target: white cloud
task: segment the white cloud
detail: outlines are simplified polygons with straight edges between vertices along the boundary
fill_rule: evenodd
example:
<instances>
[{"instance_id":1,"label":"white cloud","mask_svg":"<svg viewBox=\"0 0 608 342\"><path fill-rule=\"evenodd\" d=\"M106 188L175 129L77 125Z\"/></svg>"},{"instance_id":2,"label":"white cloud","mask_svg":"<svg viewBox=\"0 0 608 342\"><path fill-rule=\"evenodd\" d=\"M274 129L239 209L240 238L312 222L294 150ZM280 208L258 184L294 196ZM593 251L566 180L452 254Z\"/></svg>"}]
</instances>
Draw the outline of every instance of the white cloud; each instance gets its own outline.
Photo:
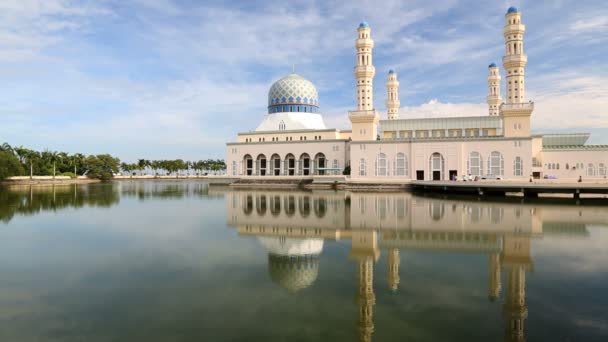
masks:
<instances>
[{"instance_id":1,"label":"white cloud","mask_svg":"<svg viewBox=\"0 0 608 342\"><path fill-rule=\"evenodd\" d=\"M399 115L401 119L414 118L429 118L448 117L471 116L480 116L488 114L487 104L465 103L443 103L436 99L430 101L417 106L408 106L400 108Z\"/></svg>"},{"instance_id":2,"label":"white cloud","mask_svg":"<svg viewBox=\"0 0 608 342\"><path fill-rule=\"evenodd\" d=\"M577 33L584 32L591 32L598 33L608 31L608 16L604 15L575 21L571 26L571 30Z\"/></svg>"}]
</instances>

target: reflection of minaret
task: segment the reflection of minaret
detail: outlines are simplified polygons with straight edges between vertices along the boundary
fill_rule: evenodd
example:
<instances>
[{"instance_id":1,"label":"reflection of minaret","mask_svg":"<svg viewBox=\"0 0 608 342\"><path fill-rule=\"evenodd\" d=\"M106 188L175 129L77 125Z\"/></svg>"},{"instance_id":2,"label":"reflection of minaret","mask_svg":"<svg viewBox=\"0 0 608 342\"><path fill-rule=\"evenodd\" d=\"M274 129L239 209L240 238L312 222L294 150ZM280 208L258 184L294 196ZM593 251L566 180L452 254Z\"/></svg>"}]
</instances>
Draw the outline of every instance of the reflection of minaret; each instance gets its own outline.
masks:
<instances>
[{"instance_id":1,"label":"reflection of minaret","mask_svg":"<svg viewBox=\"0 0 608 342\"><path fill-rule=\"evenodd\" d=\"M501 274L500 255L497 253L493 253L489 255L489 298L491 302L495 301L499 297L501 289Z\"/></svg>"},{"instance_id":2,"label":"reflection of minaret","mask_svg":"<svg viewBox=\"0 0 608 342\"><path fill-rule=\"evenodd\" d=\"M393 291L397 291L400 280L399 273L400 260L399 255L399 251L396 247L389 250L387 259L388 271L387 280L389 288Z\"/></svg>"},{"instance_id":3,"label":"reflection of minaret","mask_svg":"<svg viewBox=\"0 0 608 342\"><path fill-rule=\"evenodd\" d=\"M357 324L359 332L359 340L363 342L370 342L374 331L373 314L373 307L375 304L375 296L373 286L373 278L374 264L379 256L379 251L377 245L377 232L370 230L368 231L354 231L352 237L352 243L351 257L357 259L358 263L358 290L356 298L356 302L359 308L359 315Z\"/></svg>"},{"instance_id":4,"label":"reflection of minaret","mask_svg":"<svg viewBox=\"0 0 608 342\"><path fill-rule=\"evenodd\" d=\"M530 256L530 240L529 236L505 236L503 254L503 264L507 272L507 285L505 302L503 306L503 313L505 321L505 341L525 341L525 332L524 323L528 315L528 310L525 301L526 271L530 268L532 264Z\"/></svg>"}]
</instances>

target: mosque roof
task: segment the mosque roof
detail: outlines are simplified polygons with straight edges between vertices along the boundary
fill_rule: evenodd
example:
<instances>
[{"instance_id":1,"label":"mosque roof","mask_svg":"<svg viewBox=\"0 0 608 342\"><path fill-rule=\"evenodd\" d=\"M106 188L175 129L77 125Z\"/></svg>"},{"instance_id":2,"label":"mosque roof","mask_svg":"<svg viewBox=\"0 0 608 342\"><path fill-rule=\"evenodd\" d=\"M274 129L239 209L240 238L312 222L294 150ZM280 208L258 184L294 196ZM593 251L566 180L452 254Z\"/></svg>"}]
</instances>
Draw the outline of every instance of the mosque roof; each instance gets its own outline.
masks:
<instances>
[{"instance_id":1,"label":"mosque roof","mask_svg":"<svg viewBox=\"0 0 608 342\"><path fill-rule=\"evenodd\" d=\"M497 67L496 63L492 62L488 67L490 68Z\"/></svg>"},{"instance_id":2,"label":"mosque roof","mask_svg":"<svg viewBox=\"0 0 608 342\"><path fill-rule=\"evenodd\" d=\"M364 21L359 24L359 28L368 27L369 27L369 24L365 21Z\"/></svg>"},{"instance_id":3,"label":"mosque roof","mask_svg":"<svg viewBox=\"0 0 608 342\"><path fill-rule=\"evenodd\" d=\"M317 88L311 82L299 75L294 73L292 73L278 80L269 88L268 99L269 113L271 113L271 107L275 107L281 105L292 105L296 104L318 107L319 105Z\"/></svg>"},{"instance_id":4,"label":"mosque roof","mask_svg":"<svg viewBox=\"0 0 608 342\"><path fill-rule=\"evenodd\" d=\"M519 12L517 7L513 6L512 6L508 8L507 13L514 13Z\"/></svg>"}]
</instances>

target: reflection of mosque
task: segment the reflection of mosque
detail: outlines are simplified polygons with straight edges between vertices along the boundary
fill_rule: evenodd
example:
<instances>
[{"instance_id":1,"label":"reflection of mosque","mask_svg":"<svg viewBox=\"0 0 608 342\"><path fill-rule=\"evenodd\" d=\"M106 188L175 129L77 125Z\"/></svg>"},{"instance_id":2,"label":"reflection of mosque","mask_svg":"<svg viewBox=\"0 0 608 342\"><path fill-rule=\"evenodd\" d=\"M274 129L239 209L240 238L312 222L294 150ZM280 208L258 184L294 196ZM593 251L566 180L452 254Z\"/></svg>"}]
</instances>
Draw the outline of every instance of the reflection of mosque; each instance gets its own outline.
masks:
<instances>
[{"instance_id":1,"label":"reflection of mosque","mask_svg":"<svg viewBox=\"0 0 608 342\"><path fill-rule=\"evenodd\" d=\"M360 341L370 341L374 330L373 315L375 296L373 284L374 266L383 250L387 255L387 278L389 290L397 292L399 285L400 249L476 253L488 255L489 300L499 300L502 284L501 273L506 272L506 288L503 307L505 323L505 339L509 341L523 341L527 308L525 300L526 273L532 268L531 239L548 234L564 234L587 235L586 223L606 223L606 215L601 213L604 208L585 208L584 215L579 207L532 206L515 203L490 203L421 198L405 193L392 194L344 193L295 193L243 192L226 192L229 224L235 226L239 235L256 236L269 252L269 270L272 281L292 292L311 286L317 278L319 261L324 239L337 240L351 240L351 257L357 262L358 276L358 290L355 298L359 309L358 329Z\"/></svg>"}]
</instances>

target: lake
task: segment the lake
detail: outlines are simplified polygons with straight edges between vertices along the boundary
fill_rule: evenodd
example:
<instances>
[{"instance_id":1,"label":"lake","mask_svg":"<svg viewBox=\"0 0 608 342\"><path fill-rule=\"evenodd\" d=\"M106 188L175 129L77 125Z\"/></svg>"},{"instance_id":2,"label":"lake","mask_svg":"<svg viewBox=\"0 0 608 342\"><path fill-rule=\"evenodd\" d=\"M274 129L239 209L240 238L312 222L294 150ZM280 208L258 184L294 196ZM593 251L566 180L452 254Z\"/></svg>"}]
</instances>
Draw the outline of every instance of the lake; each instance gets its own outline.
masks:
<instances>
[{"instance_id":1,"label":"lake","mask_svg":"<svg viewBox=\"0 0 608 342\"><path fill-rule=\"evenodd\" d=\"M128 181L99 184L0 188L0 341L493 341L608 341L608 207L602 199L577 205L571 200L531 201L444 196L418 196L407 193L373 193L236 190L195 181Z\"/></svg>"}]
</instances>

